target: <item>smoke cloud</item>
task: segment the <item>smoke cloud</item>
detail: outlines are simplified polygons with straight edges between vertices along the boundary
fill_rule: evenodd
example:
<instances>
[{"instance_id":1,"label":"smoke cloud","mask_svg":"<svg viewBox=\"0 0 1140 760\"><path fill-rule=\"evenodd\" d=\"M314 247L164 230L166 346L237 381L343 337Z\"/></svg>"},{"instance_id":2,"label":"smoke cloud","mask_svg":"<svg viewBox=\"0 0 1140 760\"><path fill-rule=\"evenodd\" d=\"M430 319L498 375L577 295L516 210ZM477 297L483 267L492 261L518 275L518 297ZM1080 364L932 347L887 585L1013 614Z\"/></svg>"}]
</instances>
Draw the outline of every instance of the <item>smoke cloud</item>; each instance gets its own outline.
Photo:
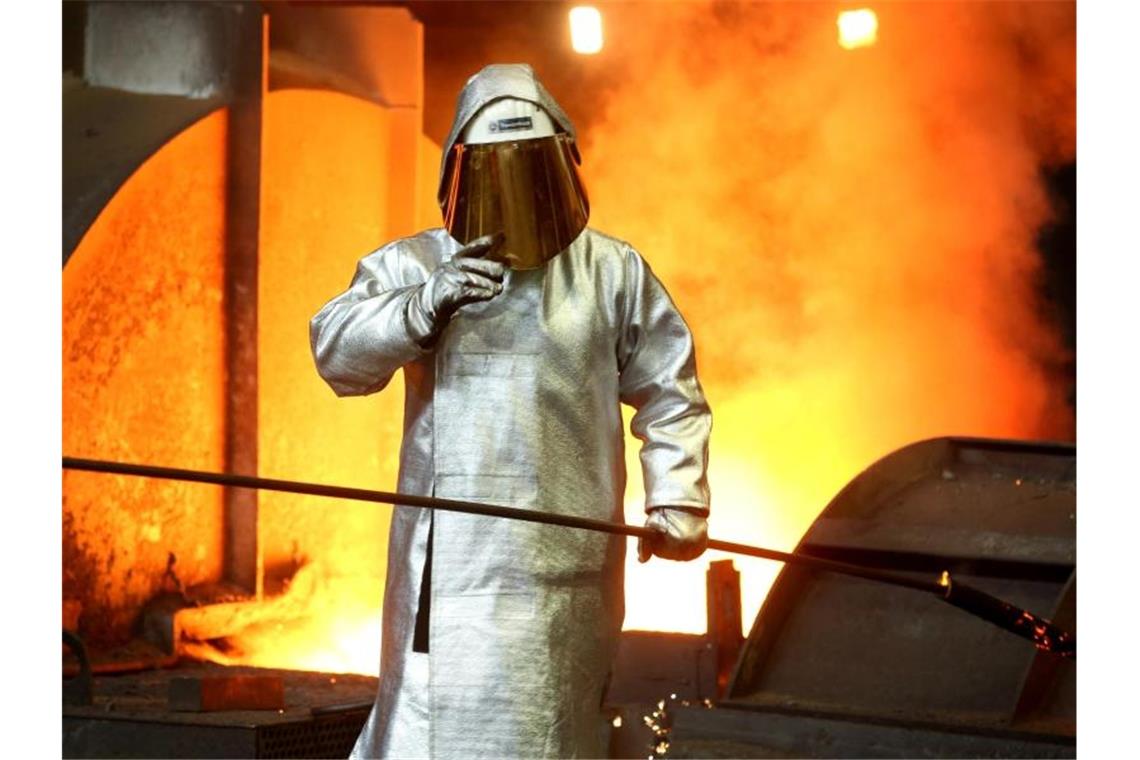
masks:
<instances>
[{"instance_id":1,"label":"smoke cloud","mask_svg":"<svg viewBox=\"0 0 1140 760\"><path fill-rule=\"evenodd\" d=\"M1066 385L1051 368L1066 358L1063 343L1043 314L1037 293L1042 269L1035 236L1053 216L1041 169L1075 159L1075 6L1071 3L878 3L878 43L847 51L836 42L839 5L704 3L603 6L607 29L606 65L616 71L582 137L585 175L592 205L591 225L632 242L666 284L696 335L700 376L714 410L711 470L715 534L791 546L839 488L878 457L915 440L950 434L1021 438L1071 439L1075 428ZM670 627L632 594L627 627ZM756 571L751 590L745 573L746 615L754 611L774 570ZM649 574L631 565L631 590Z\"/></svg>"}]
</instances>

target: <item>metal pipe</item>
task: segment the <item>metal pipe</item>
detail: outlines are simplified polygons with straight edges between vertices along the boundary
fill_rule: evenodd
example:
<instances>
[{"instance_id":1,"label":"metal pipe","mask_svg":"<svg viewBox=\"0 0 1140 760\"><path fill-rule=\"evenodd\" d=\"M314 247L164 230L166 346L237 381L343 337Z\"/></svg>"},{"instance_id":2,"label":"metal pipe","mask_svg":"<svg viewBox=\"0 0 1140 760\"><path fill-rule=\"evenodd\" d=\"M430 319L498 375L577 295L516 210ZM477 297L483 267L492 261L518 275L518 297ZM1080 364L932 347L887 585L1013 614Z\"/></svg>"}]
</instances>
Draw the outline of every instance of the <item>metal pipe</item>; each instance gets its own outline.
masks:
<instances>
[{"instance_id":1,"label":"metal pipe","mask_svg":"<svg viewBox=\"0 0 1140 760\"><path fill-rule=\"evenodd\" d=\"M259 477L69 457L62 458L63 469L127 475L328 497L497 517L649 539L659 534L653 529L603 520L467 501ZM952 581L947 571L936 580L924 580L868 567L710 538L707 548L864 578L869 580L931 593L961 609L1031 641L1040 649L1075 659L1076 637L1060 629L1042 618L958 581Z\"/></svg>"}]
</instances>

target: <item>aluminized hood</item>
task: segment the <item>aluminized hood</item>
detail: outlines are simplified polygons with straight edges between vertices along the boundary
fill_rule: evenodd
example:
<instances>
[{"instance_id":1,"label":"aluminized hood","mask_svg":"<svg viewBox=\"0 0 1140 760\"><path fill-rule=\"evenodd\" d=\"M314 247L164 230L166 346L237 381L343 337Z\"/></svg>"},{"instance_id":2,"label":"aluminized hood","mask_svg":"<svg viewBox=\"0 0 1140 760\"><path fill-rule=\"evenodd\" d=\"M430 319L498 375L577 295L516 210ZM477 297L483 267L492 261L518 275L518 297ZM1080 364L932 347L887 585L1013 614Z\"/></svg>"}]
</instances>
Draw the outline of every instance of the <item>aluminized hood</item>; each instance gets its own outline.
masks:
<instances>
[{"instance_id":1,"label":"aluminized hood","mask_svg":"<svg viewBox=\"0 0 1140 760\"><path fill-rule=\"evenodd\" d=\"M443 207L446 197L445 179L447 175L453 147L467 125L479 110L492 101L506 97L512 97L532 102L542 107L573 140L572 149L575 161L580 164L581 160L576 144L576 132L567 115L544 87L528 64L490 64L469 79L460 93L452 127L443 146L439 180L437 188L437 202Z\"/></svg>"}]
</instances>

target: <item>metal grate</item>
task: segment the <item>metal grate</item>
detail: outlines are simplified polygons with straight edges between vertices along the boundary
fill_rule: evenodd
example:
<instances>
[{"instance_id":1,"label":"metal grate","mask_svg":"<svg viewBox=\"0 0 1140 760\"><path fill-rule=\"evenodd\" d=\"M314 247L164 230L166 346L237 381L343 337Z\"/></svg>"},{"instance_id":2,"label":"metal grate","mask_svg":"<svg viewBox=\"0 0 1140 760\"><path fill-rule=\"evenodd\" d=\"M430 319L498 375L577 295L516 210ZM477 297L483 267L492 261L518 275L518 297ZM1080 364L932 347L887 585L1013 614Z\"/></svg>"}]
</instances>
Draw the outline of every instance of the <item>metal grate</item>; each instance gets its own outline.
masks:
<instances>
[{"instance_id":1,"label":"metal grate","mask_svg":"<svg viewBox=\"0 0 1140 760\"><path fill-rule=\"evenodd\" d=\"M258 734L258 758L347 758L369 714L369 708L325 716L317 717L305 722L281 724L262 727Z\"/></svg>"}]
</instances>

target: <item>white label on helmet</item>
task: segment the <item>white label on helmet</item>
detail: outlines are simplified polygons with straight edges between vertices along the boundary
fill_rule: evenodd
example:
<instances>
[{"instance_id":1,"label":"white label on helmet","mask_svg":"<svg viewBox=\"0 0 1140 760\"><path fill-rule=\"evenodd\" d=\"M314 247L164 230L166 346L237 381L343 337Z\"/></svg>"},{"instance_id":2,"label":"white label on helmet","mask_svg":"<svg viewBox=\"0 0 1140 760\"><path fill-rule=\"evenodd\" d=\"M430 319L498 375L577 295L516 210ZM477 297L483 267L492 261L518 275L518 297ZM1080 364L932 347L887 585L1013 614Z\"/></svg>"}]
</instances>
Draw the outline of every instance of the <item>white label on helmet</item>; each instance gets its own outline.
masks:
<instances>
[{"instance_id":1,"label":"white label on helmet","mask_svg":"<svg viewBox=\"0 0 1140 760\"><path fill-rule=\"evenodd\" d=\"M530 131L534 129L532 117L527 116L517 117L500 119L492 122L489 126L489 132Z\"/></svg>"}]
</instances>

